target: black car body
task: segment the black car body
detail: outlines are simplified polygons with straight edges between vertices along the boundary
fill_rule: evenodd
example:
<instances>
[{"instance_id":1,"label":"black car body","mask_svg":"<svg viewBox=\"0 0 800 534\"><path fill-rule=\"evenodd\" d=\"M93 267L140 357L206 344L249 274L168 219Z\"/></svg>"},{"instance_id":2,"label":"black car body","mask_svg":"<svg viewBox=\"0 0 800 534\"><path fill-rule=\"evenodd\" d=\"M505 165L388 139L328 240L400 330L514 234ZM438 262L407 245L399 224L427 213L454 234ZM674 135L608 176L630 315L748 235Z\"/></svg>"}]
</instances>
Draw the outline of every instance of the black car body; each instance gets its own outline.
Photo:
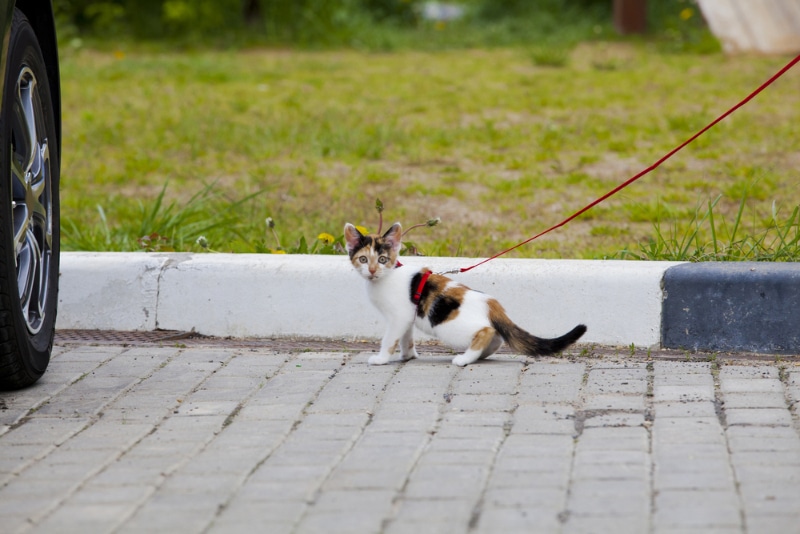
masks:
<instances>
[{"instance_id":1,"label":"black car body","mask_svg":"<svg viewBox=\"0 0 800 534\"><path fill-rule=\"evenodd\" d=\"M0 43L0 390L28 386L40 378L48 366L54 337L58 290L60 235L58 186L60 177L61 125L60 78L52 0L0 0L0 27L3 33Z\"/></svg>"}]
</instances>

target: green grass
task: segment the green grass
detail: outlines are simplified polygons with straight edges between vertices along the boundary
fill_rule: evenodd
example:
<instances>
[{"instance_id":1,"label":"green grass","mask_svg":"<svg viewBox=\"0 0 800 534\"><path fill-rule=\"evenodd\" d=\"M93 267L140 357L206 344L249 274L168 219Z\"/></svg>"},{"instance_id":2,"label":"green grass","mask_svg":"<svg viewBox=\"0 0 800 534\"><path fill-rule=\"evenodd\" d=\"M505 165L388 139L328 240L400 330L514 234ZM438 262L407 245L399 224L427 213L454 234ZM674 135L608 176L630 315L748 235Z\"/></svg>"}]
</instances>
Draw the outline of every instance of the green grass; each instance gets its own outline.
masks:
<instances>
[{"instance_id":1,"label":"green grass","mask_svg":"<svg viewBox=\"0 0 800 534\"><path fill-rule=\"evenodd\" d=\"M647 166L746 95L784 64L787 58L741 57L673 53L651 43L594 42L572 47L563 62L557 50L536 55L529 46L499 49L390 52L249 50L189 52L66 50L62 63L64 109L62 179L63 249L68 250L203 250L195 242L202 234L215 251L260 252L276 248L264 220L271 216L284 249L301 250L301 238L309 249L322 231L338 237L346 220L376 230L375 198L384 200L386 218L410 224L440 216L440 226L413 234L413 242L426 254L478 256L494 253L552 225ZM800 134L800 70L792 73L653 173L566 226L514 252L517 257L611 258L668 237L666 229L704 220L699 207L712 202L715 221L742 219L733 240L746 231L756 238L774 225L787 225L800 202L799 152L795 143ZM703 230L691 242L706 252L712 237Z\"/></svg>"},{"instance_id":2,"label":"green grass","mask_svg":"<svg viewBox=\"0 0 800 534\"><path fill-rule=\"evenodd\" d=\"M738 211L728 220L718 218L715 209L722 196L718 196L703 208L699 207L691 217L683 218L663 228L660 222L655 223L655 236L646 243L639 244L637 251L621 251L619 257L652 260L695 261L743 261L748 260L771 261L800 261L800 205L787 214L780 213L775 201L772 205L772 212L769 220L761 220L754 209L748 215L747 202L749 197L745 194L740 202Z\"/></svg>"}]
</instances>

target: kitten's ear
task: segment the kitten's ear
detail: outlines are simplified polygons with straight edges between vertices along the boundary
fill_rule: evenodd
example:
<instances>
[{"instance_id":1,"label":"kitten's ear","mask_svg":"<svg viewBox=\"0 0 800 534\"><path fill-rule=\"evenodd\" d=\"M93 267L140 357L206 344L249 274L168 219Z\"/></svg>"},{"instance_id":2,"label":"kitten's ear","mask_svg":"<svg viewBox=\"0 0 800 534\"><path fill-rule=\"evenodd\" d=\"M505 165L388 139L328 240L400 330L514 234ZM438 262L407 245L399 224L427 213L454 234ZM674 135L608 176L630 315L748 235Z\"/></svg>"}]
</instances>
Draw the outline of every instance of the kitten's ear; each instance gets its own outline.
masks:
<instances>
[{"instance_id":1,"label":"kitten's ear","mask_svg":"<svg viewBox=\"0 0 800 534\"><path fill-rule=\"evenodd\" d=\"M348 253L351 253L358 248L361 242L363 236L358 230L355 226L350 223L346 223L344 229L344 236Z\"/></svg>"},{"instance_id":2,"label":"kitten's ear","mask_svg":"<svg viewBox=\"0 0 800 534\"><path fill-rule=\"evenodd\" d=\"M386 240L392 247L392 248L396 253L400 251L401 246L402 234L402 227L400 223L396 221L383 236Z\"/></svg>"}]
</instances>

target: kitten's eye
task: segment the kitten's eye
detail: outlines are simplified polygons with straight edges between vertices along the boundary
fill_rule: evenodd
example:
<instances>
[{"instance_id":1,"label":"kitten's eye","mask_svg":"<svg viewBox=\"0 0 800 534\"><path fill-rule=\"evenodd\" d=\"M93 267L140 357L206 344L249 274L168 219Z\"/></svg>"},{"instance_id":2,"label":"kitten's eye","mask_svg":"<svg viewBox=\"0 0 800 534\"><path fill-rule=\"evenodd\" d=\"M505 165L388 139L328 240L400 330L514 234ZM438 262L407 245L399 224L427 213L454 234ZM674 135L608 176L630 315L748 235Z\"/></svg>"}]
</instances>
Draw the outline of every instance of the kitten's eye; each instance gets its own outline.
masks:
<instances>
[{"instance_id":1,"label":"kitten's eye","mask_svg":"<svg viewBox=\"0 0 800 534\"><path fill-rule=\"evenodd\" d=\"M380 256L378 260L380 264L385 264L388 262L388 258L384 256Z\"/></svg>"},{"instance_id":2,"label":"kitten's eye","mask_svg":"<svg viewBox=\"0 0 800 534\"><path fill-rule=\"evenodd\" d=\"M360 256L359 258L359 262L363 264L366 264L368 261L367 257L363 256Z\"/></svg>"}]
</instances>

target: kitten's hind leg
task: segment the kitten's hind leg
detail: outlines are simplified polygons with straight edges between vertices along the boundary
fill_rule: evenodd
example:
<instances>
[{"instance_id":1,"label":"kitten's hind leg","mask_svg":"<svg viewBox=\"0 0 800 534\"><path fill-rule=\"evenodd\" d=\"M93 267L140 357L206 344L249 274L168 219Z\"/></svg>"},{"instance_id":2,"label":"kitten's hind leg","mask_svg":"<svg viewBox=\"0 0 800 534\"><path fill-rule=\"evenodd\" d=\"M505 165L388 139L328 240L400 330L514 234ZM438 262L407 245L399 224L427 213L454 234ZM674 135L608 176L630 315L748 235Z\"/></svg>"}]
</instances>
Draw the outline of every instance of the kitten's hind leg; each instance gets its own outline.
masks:
<instances>
[{"instance_id":1,"label":"kitten's hind leg","mask_svg":"<svg viewBox=\"0 0 800 534\"><path fill-rule=\"evenodd\" d=\"M469 348L464 353L453 358L452 363L459 366L465 366L478 360L489 356L495 352L500 346L498 339L500 337L494 329L490 327L485 327L474 334L472 341Z\"/></svg>"},{"instance_id":2,"label":"kitten's hind leg","mask_svg":"<svg viewBox=\"0 0 800 534\"><path fill-rule=\"evenodd\" d=\"M481 351L477 351L470 348L463 353L453 358L452 363L462 367L468 365L477 361L481 356Z\"/></svg>"},{"instance_id":3,"label":"kitten's hind leg","mask_svg":"<svg viewBox=\"0 0 800 534\"><path fill-rule=\"evenodd\" d=\"M501 346L503 342L502 337L496 333L489 345L485 348L481 354L479 359L484 359L496 353Z\"/></svg>"},{"instance_id":4,"label":"kitten's hind leg","mask_svg":"<svg viewBox=\"0 0 800 534\"><path fill-rule=\"evenodd\" d=\"M400 342L401 358L404 360L408 360L417 358L418 354L415 348L413 335L414 333L414 326L412 324L403 335Z\"/></svg>"}]
</instances>

